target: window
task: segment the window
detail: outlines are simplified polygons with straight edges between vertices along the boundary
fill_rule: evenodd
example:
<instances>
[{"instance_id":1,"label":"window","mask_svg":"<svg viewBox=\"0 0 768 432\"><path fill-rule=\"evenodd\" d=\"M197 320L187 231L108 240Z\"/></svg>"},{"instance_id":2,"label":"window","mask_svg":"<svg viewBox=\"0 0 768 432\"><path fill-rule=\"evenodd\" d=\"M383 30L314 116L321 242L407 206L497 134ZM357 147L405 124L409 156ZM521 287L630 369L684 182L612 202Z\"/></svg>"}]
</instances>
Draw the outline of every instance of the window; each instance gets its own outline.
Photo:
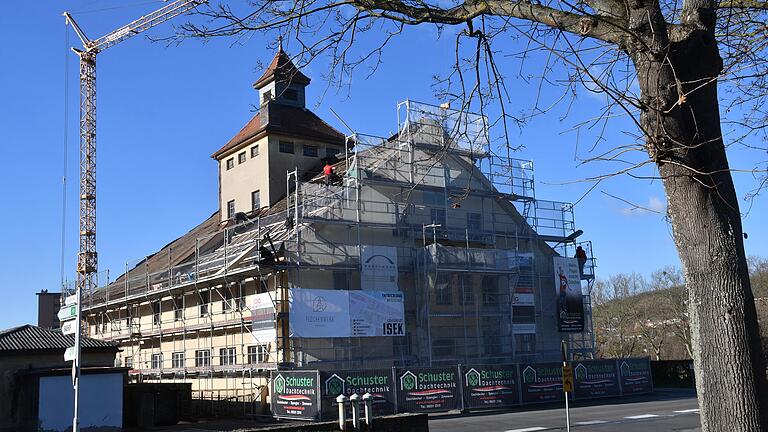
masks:
<instances>
[{"instance_id":1,"label":"window","mask_svg":"<svg viewBox=\"0 0 768 432\"><path fill-rule=\"evenodd\" d=\"M536 341L535 340L535 334L514 334L515 340L515 348L518 353L533 353L535 350Z\"/></svg>"},{"instance_id":2,"label":"window","mask_svg":"<svg viewBox=\"0 0 768 432\"><path fill-rule=\"evenodd\" d=\"M265 103L271 100L272 98L272 91L270 90L268 90L264 92L262 96L262 103Z\"/></svg>"},{"instance_id":3,"label":"window","mask_svg":"<svg viewBox=\"0 0 768 432\"><path fill-rule=\"evenodd\" d=\"M209 311L210 295L210 291L203 291L199 293L199 295L200 317L204 317L208 315Z\"/></svg>"},{"instance_id":4,"label":"window","mask_svg":"<svg viewBox=\"0 0 768 432\"><path fill-rule=\"evenodd\" d=\"M125 358L125 362L124 363L126 368L133 369L133 357L129 357L131 356Z\"/></svg>"},{"instance_id":5,"label":"window","mask_svg":"<svg viewBox=\"0 0 768 432\"><path fill-rule=\"evenodd\" d=\"M326 157L335 157L339 152L340 154L340 149L335 147L328 146L326 149Z\"/></svg>"},{"instance_id":6,"label":"window","mask_svg":"<svg viewBox=\"0 0 768 432\"><path fill-rule=\"evenodd\" d=\"M513 306L512 311L513 315L512 318L512 322L521 324L530 323L535 323L535 306Z\"/></svg>"},{"instance_id":7,"label":"window","mask_svg":"<svg viewBox=\"0 0 768 432\"><path fill-rule=\"evenodd\" d=\"M206 367L210 366L210 350L195 350L195 367Z\"/></svg>"},{"instance_id":8,"label":"window","mask_svg":"<svg viewBox=\"0 0 768 432\"><path fill-rule=\"evenodd\" d=\"M222 308L223 311L228 311L232 309L232 300L233 296L230 287L226 287L221 290L223 291Z\"/></svg>"},{"instance_id":9,"label":"window","mask_svg":"<svg viewBox=\"0 0 768 432\"><path fill-rule=\"evenodd\" d=\"M475 296L472 284L472 280L471 276L467 275L462 275L461 278L462 283L461 285L463 294L462 297L464 305L473 305Z\"/></svg>"},{"instance_id":10,"label":"window","mask_svg":"<svg viewBox=\"0 0 768 432\"><path fill-rule=\"evenodd\" d=\"M235 210L235 200L231 200L227 202L227 217L228 219L232 219L234 218Z\"/></svg>"},{"instance_id":11,"label":"window","mask_svg":"<svg viewBox=\"0 0 768 432\"><path fill-rule=\"evenodd\" d=\"M151 359L151 368L154 369L161 369L162 367L162 354L152 354Z\"/></svg>"},{"instance_id":12,"label":"window","mask_svg":"<svg viewBox=\"0 0 768 432\"><path fill-rule=\"evenodd\" d=\"M423 198L424 204L433 206L444 207L446 203L446 198L444 192L430 191L423 191Z\"/></svg>"},{"instance_id":13,"label":"window","mask_svg":"<svg viewBox=\"0 0 768 432\"><path fill-rule=\"evenodd\" d=\"M251 193L252 205L252 210L257 210L261 208L260 201L260 192L261 191L257 190Z\"/></svg>"},{"instance_id":14,"label":"window","mask_svg":"<svg viewBox=\"0 0 768 432\"><path fill-rule=\"evenodd\" d=\"M108 331L108 327L109 319L107 314L102 314L101 319L101 331L102 333L106 333Z\"/></svg>"},{"instance_id":15,"label":"window","mask_svg":"<svg viewBox=\"0 0 768 432\"><path fill-rule=\"evenodd\" d=\"M175 368L184 368L185 366L185 353L183 352L174 352L172 355L172 367Z\"/></svg>"},{"instance_id":16,"label":"window","mask_svg":"<svg viewBox=\"0 0 768 432\"><path fill-rule=\"evenodd\" d=\"M264 363L268 361L268 349L267 345L261 344L263 345L248 346L248 364Z\"/></svg>"},{"instance_id":17,"label":"window","mask_svg":"<svg viewBox=\"0 0 768 432\"><path fill-rule=\"evenodd\" d=\"M298 91L295 89L285 89L283 93L284 98L288 100L295 101L299 100L298 99Z\"/></svg>"},{"instance_id":18,"label":"window","mask_svg":"<svg viewBox=\"0 0 768 432\"><path fill-rule=\"evenodd\" d=\"M482 231L482 219L480 213L469 212L471 213L467 213L467 229L471 231Z\"/></svg>"},{"instance_id":19,"label":"window","mask_svg":"<svg viewBox=\"0 0 768 432\"><path fill-rule=\"evenodd\" d=\"M245 151L238 153L238 164L241 164L245 162L246 160L246 153Z\"/></svg>"},{"instance_id":20,"label":"window","mask_svg":"<svg viewBox=\"0 0 768 432\"><path fill-rule=\"evenodd\" d=\"M309 157L317 157L318 155L318 147L313 145L306 145L306 143L303 147L303 155Z\"/></svg>"},{"instance_id":21,"label":"window","mask_svg":"<svg viewBox=\"0 0 768 432\"><path fill-rule=\"evenodd\" d=\"M294 152L294 143L290 141L279 141L279 152L293 154Z\"/></svg>"},{"instance_id":22,"label":"window","mask_svg":"<svg viewBox=\"0 0 768 432\"><path fill-rule=\"evenodd\" d=\"M224 366L225 365L236 365L236 350L233 346L232 348L221 348L219 352L220 352L220 365Z\"/></svg>"},{"instance_id":23,"label":"window","mask_svg":"<svg viewBox=\"0 0 768 432\"><path fill-rule=\"evenodd\" d=\"M174 319L175 321L179 321L183 320L184 316L184 297L182 296L178 296L174 298Z\"/></svg>"},{"instance_id":24,"label":"window","mask_svg":"<svg viewBox=\"0 0 768 432\"><path fill-rule=\"evenodd\" d=\"M438 275L437 280L435 287L435 303L439 305L450 305L452 302L452 291L448 276L447 274Z\"/></svg>"},{"instance_id":25,"label":"window","mask_svg":"<svg viewBox=\"0 0 768 432\"><path fill-rule=\"evenodd\" d=\"M431 222L438 225L443 228L447 227L446 226L446 218L445 209L440 209L432 208L430 212L431 218Z\"/></svg>"},{"instance_id":26,"label":"window","mask_svg":"<svg viewBox=\"0 0 768 432\"><path fill-rule=\"evenodd\" d=\"M251 158L253 158L259 155L259 148L258 144L251 147L250 152Z\"/></svg>"},{"instance_id":27,"label":"window","mask_svg":"<svg viewBox=\"0 0 768 432\"><path fill-rule=\"evenodd\" d=\"M333 287L336 289L343 289L347 290L350 289L350 279L349 275L347 271L333 271Z\"/></svg>"},{"instance_id":28,"label":"window","mask_svg":"<svg viewBox=\"0 0 768 432\"><path fill-rule=\"evenodd\" d=\"M455 354L455 341L452 339L435 339L432 344L433 355L437 357L441 357L452 356Z\"/></svg>"},{"instance_id":29,"label":"window","mask_svg":"<svg viewBox=\"0 0 768 432\"><path fill-rule=\"evenodd\" d=\"M156 326L159 326L161 322L161 306L159 301L157 301L152 303L153 324Z\"/></svg>"},{"instance_id":30,"label":"window","mask_svg":"<svg viewBox=\"0 0 768 432\"><path fill-rule=\"evenodd\" d=\"M226 170L229 170L233 168L234 166L234 159L232 158L230 158L226 160Z\"/></svg>"},{"instance_id":31,"label":"window","mask_svg":"<svg viewBox=\"0 0 768 432\"><path fill-rule=\"evenodd\" d=\"M484 276L482 282L482 290L483 304L491 306L498 305L499 298L498 293L498 279L493 276Z\"/></svg>"}]
</instances>

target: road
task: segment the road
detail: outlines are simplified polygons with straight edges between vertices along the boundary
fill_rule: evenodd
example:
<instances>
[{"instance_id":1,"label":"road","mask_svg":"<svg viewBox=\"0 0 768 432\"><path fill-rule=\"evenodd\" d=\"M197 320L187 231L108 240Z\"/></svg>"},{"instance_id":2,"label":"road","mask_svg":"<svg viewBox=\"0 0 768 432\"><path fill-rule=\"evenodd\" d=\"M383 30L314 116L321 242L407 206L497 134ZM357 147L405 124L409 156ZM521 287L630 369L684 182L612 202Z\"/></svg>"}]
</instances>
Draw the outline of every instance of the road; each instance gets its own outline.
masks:
<instances>
[{"instance_id":1,"label":"road","mask_svg":"<svg viewBox=\"0 0 768 432\"><path fill-rule=\"evenodd\" d=\"M700 431L697 401L692 392L680 391L661 391L652 395L613 402L603 401L596 401L589 405L571 407L571 428L573 432L648 432L689 432ZM565 431L565 417L564 408L549 405L533 411L503 411L454 415L438 415L430 417L430 430L438 432L512 432Z\"/></svg>"}]
</instances>

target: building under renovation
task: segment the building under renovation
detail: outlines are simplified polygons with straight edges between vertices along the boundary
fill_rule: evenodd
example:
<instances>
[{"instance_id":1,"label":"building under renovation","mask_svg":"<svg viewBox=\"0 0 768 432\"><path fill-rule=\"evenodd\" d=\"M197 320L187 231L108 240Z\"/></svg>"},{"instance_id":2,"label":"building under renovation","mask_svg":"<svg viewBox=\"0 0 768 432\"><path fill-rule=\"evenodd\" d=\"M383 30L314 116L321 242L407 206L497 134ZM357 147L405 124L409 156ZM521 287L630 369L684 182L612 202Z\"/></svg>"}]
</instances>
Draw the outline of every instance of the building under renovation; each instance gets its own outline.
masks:
<instances>
[{"instance_id":1,"label":"building under renovation","mask_svg":"<svg viewBox=\"0 0 768 432\"><path fill-rule=\"evenodd\" d=\"M571 204L539 200L535 197L533 162L511 158L505 145L497 152L488 140L487 122L479 115L408 101L397 104L398 132L388 137L341 134L306 108L305 89L310 83L281 49L255 86L259 94L260 110L231 140L213 154L219 169L219 211L184 235L139 262L129 263L119 278L102 273L98 290L82 294L89 336L120 343L120 365L130 367L132 380L190 381L200 396L209 391L232 398L258 395L271 370L280 368L339 369L559 360L561 340L567 340L575 356L592 357L593 338L588 295L595 268L590 242L578 243ZM589 257L576 283L583 289L583 329L561 333L554 259L573 256L579 244Z\"/></svg>"}]
</instances>

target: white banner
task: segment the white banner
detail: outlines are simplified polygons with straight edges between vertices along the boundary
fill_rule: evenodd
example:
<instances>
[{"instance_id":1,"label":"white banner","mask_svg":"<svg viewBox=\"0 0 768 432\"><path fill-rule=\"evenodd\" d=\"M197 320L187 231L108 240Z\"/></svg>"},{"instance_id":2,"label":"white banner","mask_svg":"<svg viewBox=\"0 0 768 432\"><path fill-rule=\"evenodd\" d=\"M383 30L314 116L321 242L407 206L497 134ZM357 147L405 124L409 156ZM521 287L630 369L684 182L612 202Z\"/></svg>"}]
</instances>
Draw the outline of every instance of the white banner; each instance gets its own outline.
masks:
<instances>
[{"instance_id":1,"label":"white banner","mask_svg":"<svg viewBox=\"0 0 768 432\"><path fill-rule=\"evenodd\" d=\"M381 290L398 291L398 267L397 248L388 246L363 245L361 252L361 286L363 290Z\"/></svg>"},{"instance_id":2,"label":"white banner","mask_svg":"<svg viewBox=\"0 0 768 432\"><path fill-rule=\"evenodd\" d=\"M290 332L293 337L315 338L385 336L403 336L405 332L404 311L404 296L402 292L382 291L359 291L292 288L289 293Z\"/></svg>"},{"instance_id":3,"label":"white banner","mask_svg":"<svg viewBox=\"0 0 768 432\"><path fill-rule=\"evenodd\" d=\"M275 308L271 296L276 294L274 293L264 293L256 294L251 304L252 328L251 336L254 342L258 344L266 344L275 342L276 338L275 319Z\"/></svg>"},{"instance_id":4,"label":"white banner","mask_svg":"<svg viewBox=\"0 0 768 432\"><path fill-rule=\"evenodd\" d=\"M402 292L382 291L349 291L349 308L350 312L352 336L405 336L404 312L404 296Z\"/></svg>"},{"instance_id":5,"label":"white banner","mask_svg":"<svg viewBox=\"0 0 768 432\"><path fill-rule=\"evenodd\" d=\"M348 290L332 290L292 288L289 291L289 314L290 332L292 337L318 338L349 337L351 333L351 326L349 310L349 301Z\"/></svg>"},{"instance_id":6,"label":"white banner","mask_svg":"<svg viewBox=\"0 0 768 432\"><path fill-rule=\"evenodd\" d=\"M517 292L513 294L512 306L535 306L534 293L517 293Z\"/></svg>"}]
</instances>

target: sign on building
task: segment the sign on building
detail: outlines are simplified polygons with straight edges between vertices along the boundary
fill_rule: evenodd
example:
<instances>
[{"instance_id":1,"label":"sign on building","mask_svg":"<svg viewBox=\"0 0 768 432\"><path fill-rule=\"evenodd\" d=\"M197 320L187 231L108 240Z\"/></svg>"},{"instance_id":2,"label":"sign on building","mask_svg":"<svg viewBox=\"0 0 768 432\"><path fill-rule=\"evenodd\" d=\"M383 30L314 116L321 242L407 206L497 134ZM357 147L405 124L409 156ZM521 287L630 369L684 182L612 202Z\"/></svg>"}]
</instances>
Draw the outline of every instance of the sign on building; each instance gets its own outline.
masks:
<instances>
[{"instance_id":1,"label":"sign on building","mask_svg":"<svg viewBox=\"0 0 768 432\"><path fill-rule=\"evenodd\" d=\"M581 281L578 266L577 258L559 257L553 257L554 269L555 286L557 297L558 330L561 332L582 332L584 328L584 324L583 301L581 289Z\"/></svg>"},{"instance_id":2,"label":"sign on building","mask_svg":"<svg viewBox=\"0 0 768 432\"><path fill-rule=\"evenodd\" d=\"M522 363L520 367L522 403L530 403L560 401L564 400L562 380L562 363L546 363L528 364Z\"/></svg>"},{"instance_id":3,"label":"sign on building","mask_svg":"<svg viewBox=\"0 0 768 432\"><path fill-rule=\"evenodd\" d=\"M273 301L270 293L266 292L264 293L256 294L251 304L252 328L251 332L253 341L258 344L265 344L275 342L276 338L275 319L275 309Z\"/></svg>"},{"instance_id":4,"label":"sign on building","mask_svg":"<svg viewBox=\"0 0 768 432\"><path fill-rule=\"evenodd\" d=\"M582 399L620 396L620 391L618 377L615 360L591 360L589 361L572 362L575 388L574 392L576 399Z\"/></svg>"},{"instance_id":5,"label":"sign on building","mask_svg":"<svg viewBox=\"0 0 768 432\"><path fill-rule=\"evenodd\" d=\"M396 369L397 404L400 412L434 412L456 410L460 408L460 393L458 375L458 367L410 368L402 368Z\"/></svg>"},{"instance_id":6,"label":"sign on building","mask_svg":"<svg viewBox=\"0 0 768 432\"><path fill-rule=\"evenodd\" d=\"M393 384L393 375L391 369L375 369L373 370L359 370L351 371L333 370L321 373L322 383L321 384L324 417L330 419L338 419L338 407L336 401L336 397L342 394L348 397L354 394L363 395L367 393L373 394L373 408L375 416L394 414L395 410L395 388Z\"/></svg>"},{"instance_id":7,"label":"sign on building","mask_svg":"<svg viewBox=\"0 0 768 432\"><path fill-rule=\"evenodd\" d=\"M648 358L628 358L617 360L619 367L619 371L622 394L625 395L648 393L653 391L653 386L650 368L650 362Z\"/></svg>"},{"instance_id":8,"label":"sign on building","mask_svg":"<svg viewBox=\"0 0 768 432\"><path fill-rule=\"evenodd\" d=\"M290 288L289 293L289 315L291 337L319 338L385 336L405 336L404 303L404 294L398 291L358 291L312 289L302 288Z\"/></svg>"},{"instance_id":9,"label":"sign on building","mask_svg":"<svg viewBox=\"0 0 768 432\"><path fill-rule=\"evenodd\" d=\"M270 402L272 412L275 417L280 418L303 420L320 420L320 387L319 372L315 371L271 371L271 383Z\"/></svg>"},{"instance_id":10,"label":"sign on building","mask_svg":"<svg viewBox=\"0 0 768 432\"><path fill-rule=\"evenodd\" d=\"M464 409L494 408L514 406L520 403L517 365L462 365L461 370L462 389Z\"/></svg>"},{"instance_id":11,"label":"sign on building","mask_svg":"<svg viewBox=\"0 0 768 432\"><path fill-rule=\"evenodd\" d=\"M394 291L398 291L398 265L397 248L388 246L363 245L361 252L361 286L363 290Z\"/></svg>"}]
</instances>

